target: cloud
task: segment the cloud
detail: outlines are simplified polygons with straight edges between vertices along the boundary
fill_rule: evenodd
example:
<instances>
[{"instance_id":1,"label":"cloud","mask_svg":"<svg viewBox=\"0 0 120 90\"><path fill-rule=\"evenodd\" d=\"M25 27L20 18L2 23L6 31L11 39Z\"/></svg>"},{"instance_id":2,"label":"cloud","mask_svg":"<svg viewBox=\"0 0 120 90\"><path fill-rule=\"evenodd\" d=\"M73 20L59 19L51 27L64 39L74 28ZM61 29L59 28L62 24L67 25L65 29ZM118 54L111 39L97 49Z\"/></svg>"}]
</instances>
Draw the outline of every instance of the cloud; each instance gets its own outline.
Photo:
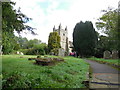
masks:
<instances>
[{"instance_id":1,"label":"cloud","mask_svg":"<svg viewBox=\"0 0 120 90\"><path fill-rule=\"evenodd\" d=\"M42 40L42 41L47 43L49 34L53 29L54 24L56 27L56 29L61 22L63 28L68 27L68 34L69 40L72 40L72 36L73 30L76 24L76 23L80 22L80 20L84 21L88 20L93 22L95 28L95 23L97 19L98 18L103 14L100 11L103 9L107 9L108 6L112 6L116 8L117 8L117 4L119 0L17 0L16 3L17 1L15 8L21 7L21 11L29 17L33 18L33 20L27 23L29 25L38 29L36 31L38 34L38 36L33 36L29 34L21 34L29 39L37 38L38 39Z\"/></svg>"}]
</instances>

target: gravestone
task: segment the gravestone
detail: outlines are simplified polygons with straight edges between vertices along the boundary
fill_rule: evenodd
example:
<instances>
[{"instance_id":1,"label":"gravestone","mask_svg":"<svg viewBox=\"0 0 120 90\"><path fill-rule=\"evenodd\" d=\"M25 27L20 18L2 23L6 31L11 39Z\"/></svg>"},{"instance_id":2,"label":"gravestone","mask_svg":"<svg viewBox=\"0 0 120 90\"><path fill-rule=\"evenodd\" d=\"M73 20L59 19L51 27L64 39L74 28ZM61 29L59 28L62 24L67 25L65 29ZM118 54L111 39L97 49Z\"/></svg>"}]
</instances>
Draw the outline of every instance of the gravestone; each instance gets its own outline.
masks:
<instances>
[{"instance_id":1,"label":"gravestone","mask_svg":"<svg viewBox=\"0 0 120 90\"><path fill-rule=\"evenodd\" d=\"M64 49L60 48L58 51L58 56L60 56L64 57L65 53Z\"/></svg>"},{"instance_id":2,"label":"gravestone","mask_svg":"<svg viewBox=\"0 0 120 90\"><path fill-rule=\"evenodd\" d=\"M15 53L19 55L21 53L18 51Z\"/></svg>"},{"instance_id":3,"label":"gravestone","mask_svg":"<svg viewBox=\"0 0 120 90\"><path fill-rule=\"evenodd\" d=\"M20 55L24 55L21 51L20 54Z\"/></svg>"},{"instance_id":4,"label":"gravestone","mask_svg":"<svg viewBox=\"0 0 120 90\"><path fill-rule=\"evenodd\" d=\"M2 44L0 47L0 54L1 56L3 52L2 51Z\"/></svg>"},{"instance_id":5,"label":"gravestone","mask_svg":"<svg viewBox=\"0 0 120 90\"><path fill-rule=\"evenodd\" d=\"M24 55L23 52L21 52L17 51L16 54L19 55Z\"/></svg>"},{"instance_id":6,"label":"gravestone","mask_svg":"<svg viewBox=\"0 0 120 90\"><path fill-rule=\"evenodd\" d=\"M114 50L112 50L112 59L118 59L119 58L118 53L118 51Z\"/></svg>"},{"instance_id":7,"label":"gravestone","mask_svg":"<svg viewBox=\"0 0 120 90\"><path fill-rule=\"evenodd\" d=\"M111 57L111 52L109 51L104 51L104 59L110 59Z\"/></svg>"}]
</instances>

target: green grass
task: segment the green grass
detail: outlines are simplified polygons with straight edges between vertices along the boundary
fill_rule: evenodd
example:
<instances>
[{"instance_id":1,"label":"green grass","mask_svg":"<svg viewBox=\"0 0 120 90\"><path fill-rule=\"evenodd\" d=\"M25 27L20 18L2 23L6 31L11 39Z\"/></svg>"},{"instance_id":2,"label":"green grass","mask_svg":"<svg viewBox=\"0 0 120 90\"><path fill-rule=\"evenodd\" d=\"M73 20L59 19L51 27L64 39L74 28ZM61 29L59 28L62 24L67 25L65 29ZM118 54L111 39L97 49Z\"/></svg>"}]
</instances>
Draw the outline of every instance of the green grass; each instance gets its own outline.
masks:
<instances>
[{"instance_id":1,"label":"green grass","mask_svg":"<svg viewBox=\"0 0 120 90\"><path fill-rule=\"evenodd\" d=\"M28 61L28 58L33 58L37 56L24 55L21 59L19 55L3 55L2 58L2 80L3 88L38 88L85 88L85 85L81 83L85 80L86 80L86 73L88 72L89 68L89 64L88 64L83 60L78 58L70 57L64 57L64 62L57 63L55 66L43 66L32 64L36 61Z\"/></svg>"},{"instance_id":2,"label":"green grass","mask_svg":"<svg viewBox=\"0 0 120 90\"><path fill-rule=\"evenodd\" d=\"M91 60L100 61L104 63L108 63L112 65L113 64L119 66L120 66L120 62L119 64L120 59L109 59L97 58L93 57L91 58L87 58Z\"/></svg>"}]
</instances>

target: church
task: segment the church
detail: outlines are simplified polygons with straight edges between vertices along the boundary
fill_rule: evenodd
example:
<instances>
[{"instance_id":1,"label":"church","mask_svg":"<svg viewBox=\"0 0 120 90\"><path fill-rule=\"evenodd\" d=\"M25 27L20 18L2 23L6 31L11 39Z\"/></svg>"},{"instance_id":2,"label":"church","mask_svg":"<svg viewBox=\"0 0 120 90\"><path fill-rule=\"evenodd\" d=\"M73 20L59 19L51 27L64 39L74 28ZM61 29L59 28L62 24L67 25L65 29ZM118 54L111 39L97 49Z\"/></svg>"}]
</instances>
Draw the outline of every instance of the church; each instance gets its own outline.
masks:
<instances>
[{"instance_id":1,"label":"church","mask_svg":"<svg viewBox=\"0 0 120 90\"><path fill-rule=\"evenodd\" d=\"M62 29L61 23L56 30L55 25L53 28L53 32L58 32L59 35L61 39L60 42L61 48L63 49L64 55L68 55L69 52L68 47L68 42L69 44L68 39L68 32L67 27L66 25L65 29Z\"/></svg>"}]
</instances>

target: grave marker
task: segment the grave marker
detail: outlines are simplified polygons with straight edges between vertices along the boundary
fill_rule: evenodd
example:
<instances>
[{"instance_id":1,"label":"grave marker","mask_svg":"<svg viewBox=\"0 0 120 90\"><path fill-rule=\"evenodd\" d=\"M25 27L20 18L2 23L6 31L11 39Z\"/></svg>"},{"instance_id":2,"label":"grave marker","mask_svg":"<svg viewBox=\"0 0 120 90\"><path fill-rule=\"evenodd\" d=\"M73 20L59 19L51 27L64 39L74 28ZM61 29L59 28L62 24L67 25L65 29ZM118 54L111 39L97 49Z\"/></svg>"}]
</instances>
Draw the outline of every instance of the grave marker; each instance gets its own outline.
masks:
<instances>
[{"instance_id":1,"label":"grave marker","mask_svg":"<svg viewBox=\"0 0 120 90\"><path fill-rule=\"evenodd\" d=\"M111 52L109 51L104 51L104 59L110 59L111 57Z\"/></svg>"},{"instance_id":2,"label":"grave marker","mask_svg":"<svg viewBox=\"0 0 120 90\"><path fill-rule=\"evenodd\" d=\"M119 58L118 55L118 51L114 50L112 50L112 59L118 59Z\"/></svg>"}]
</instances>

